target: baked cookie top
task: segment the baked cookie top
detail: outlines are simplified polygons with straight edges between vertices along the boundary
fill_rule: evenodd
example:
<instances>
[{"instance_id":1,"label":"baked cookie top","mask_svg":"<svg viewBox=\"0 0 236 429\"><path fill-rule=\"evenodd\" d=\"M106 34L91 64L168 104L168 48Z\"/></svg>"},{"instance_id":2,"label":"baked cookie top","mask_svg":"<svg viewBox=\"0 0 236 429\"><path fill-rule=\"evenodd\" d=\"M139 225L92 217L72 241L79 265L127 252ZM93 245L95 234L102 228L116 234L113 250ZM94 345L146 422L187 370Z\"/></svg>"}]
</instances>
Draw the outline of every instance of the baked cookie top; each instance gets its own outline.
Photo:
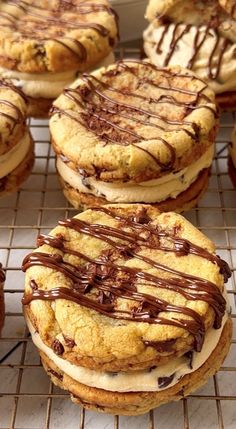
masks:
<instances>
[{"instance_id":1,"label":"baked cookie top","mask_svg":"<svg viewBox=\"0 0 236 429\"><path fill-rule=\"evenodd\" d=\"M24 72L36 73L48 71L53 72L60 72L75 69L81 71L85 70L97 63L111 51L117 39L117 17L107 0L24 0L3 0L0 5L0 66Z\"/></svg>"},{"instance_id":2,"label":"baked cookie top","mask_svg":"<svg viewBox=\"0 0 236 429\"><path fill-rule=\"evenodd\" d=\"M0 80L0 130L1 134L0 145L0 156L6 153L14 146L18 144L20 138L25 134L26 126L26 120L27 102L25 97L21 90L12 85L11 83L4 80Z\"/></svg>"},{"instance_id":3,"label":"baked cookie top","mask_svg":"<svg viewBox=\"0 0 236 429\"><path fill-rule=\"evenodd\" d=\"M168 23L168 20L179 23L183 23L198 26L206 25L207 28L213 28L217 30L221 36L226 37L232 42L236 42L236 23L232 18L236 12L236 6L232 5L236 1L218 0L197 0L193 1L185 0L149 0L146 12L146 17L149 21L157 24L164 23Z\"/></svg>"},{"instance_id":4,"label":"baked cookie top","mask_svg":"<svg viewBox=\"0 0 236 429\"><path fill-rule=\"evenodd\" d=\"M179 214L173 213L161 213L156 209L147 205L111 205L90 209L70 219L59 221L59 226L52 230L48 236L42 235L38 238L39 248L25 258L23 262L23 271L26 271L25 293L23 299L26 314L44 342L57 354L73 363L91 368L112 371L148 368L155 364L162 364L174 356L182 355L190 350L200 351L204 340L205 332L212 327L219 328L225 311L226 302L222 294L224 281L230 276L230 270L226 263L216 256L213 243Z\"/></svg>"},{"instance_id":5,"label":"baked cookie top","mask_svg":"<svg viewBox=\"0 0 236 429\"><path fill-rule=\"evenodd\" d=\"M200 157L213 142L216 123L216 110L214 94L205 83L196 77L192 72L177 66L166 68L158 68L147 61L131 60L124 60L90 74L85 74L64 91L54 103L50 125L52 140L57 155L61 155L72 168L88 176L94 176L104 181L131 181L142 182L184 168Z\"/></svg>"},{"instance_id":6,"label":"baked cookie top","mask_svg":"<svg viewBox=\"0 0 236 429\"><path fill-rule=\"evenodd\" d=\"M229 15L232 16L233 19L236 19L236 1L234 0L219 0L220 5L224 8Z\"/></svg>"}]
</instances>

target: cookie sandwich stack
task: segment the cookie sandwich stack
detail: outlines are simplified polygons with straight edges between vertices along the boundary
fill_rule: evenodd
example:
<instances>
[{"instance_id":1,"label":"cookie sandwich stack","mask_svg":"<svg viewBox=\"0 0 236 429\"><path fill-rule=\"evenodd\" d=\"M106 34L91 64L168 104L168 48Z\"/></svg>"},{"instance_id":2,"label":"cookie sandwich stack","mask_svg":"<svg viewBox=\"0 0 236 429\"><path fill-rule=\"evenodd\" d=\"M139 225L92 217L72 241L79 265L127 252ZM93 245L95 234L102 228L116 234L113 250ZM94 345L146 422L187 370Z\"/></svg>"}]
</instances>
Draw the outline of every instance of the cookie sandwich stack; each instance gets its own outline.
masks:
<instances>
[{"instance_id":1,"label":"cookie sandwich stack","mask_svg":"<svg viewBox=\"0 0 236 429\"><path fill-rule=\"evenodd\" d=\"M11 83L0 79L0 130L1 134L0 147L0 197L2 197L17 190L24 180L26 180L31 172L34 161L34 152L33 141L26 122L27 116L27 101L25 96L22 91L12 85Z\"/></svg>"},{"instance_id":2,"label":"cookie sandwich stack","mask_svg":"<svg viewBox=\"0 0 236 429\"><path fill-rule=\"evenodd\" d=\"M53 101L61 92L63 88L73 82L80 72L105 64L111 64L114 59L112 51L117 39L117 17L107 0L82 1L78 0L34 0L20 1L5 0L0 3L0 76L9 79L26 94L29 101L28 108L28 116L46 117Z\"/></svg>"},{"instance_id":3,"label":"cookie sandwich stack","mask_svg":"<svg viewBox=\"0 0 236 429\"><path fill-rule=\"evenodd\" d=\"M25 316L34 342L39 351L45 369L55 384L70 392L73 401L87 408L110 413L134 415L143 413L166 402L181 399L206 382L220 367L229 349L232 327L227 305L224 284L231 274L227 264L216 255L213 243L181 216L175 213L161 213L150 205L123 205L109 205L88 210L73 218L60 221L58 226L47 235L39 236L37 249L26 257L23 263L23 269L26 273L25 292L23 299Z\"/></svg>"},{"instance_id":4,"label":"cookie sandwich stack","mask_svg":"<svg viewBox=\"0 0 236 429\"><path fill-rule=\"evenodd\" d=\"M214 152L215 137L218 127L218 118L214 94L207 84L190 71L178 66L164 68L153 65L148 61L124 60L90 74L85 74L64 91L62 95L54 102L50 122L50 130L52 142L57 158L56 164L65 197L76 207L100 205L108 203L151 203L163 211L175 210L183 211L195 206L207 186L209 174Z\"/></svg>"},{"instance_id":5,"label":"cookie sandwich stack","mask_svg":"<svg viewBox=\"0 0 236 429\"><path fill-rule=\"evenodd\" d=\"M209 83L209 86L215 91L217 101L220 107L227 110L233 110L236 106L236 60L235 56L236 42L236 6L235 1L219 0L209 0L205 1L199 0L194 1L184 0L162 0L158 1L154 0L150 0L146 12L146 16L150 23L150 25L144 33L144 50L153 63L160 67L179 64L192 70L202 79Z\"/></svg>"}]
</instances>

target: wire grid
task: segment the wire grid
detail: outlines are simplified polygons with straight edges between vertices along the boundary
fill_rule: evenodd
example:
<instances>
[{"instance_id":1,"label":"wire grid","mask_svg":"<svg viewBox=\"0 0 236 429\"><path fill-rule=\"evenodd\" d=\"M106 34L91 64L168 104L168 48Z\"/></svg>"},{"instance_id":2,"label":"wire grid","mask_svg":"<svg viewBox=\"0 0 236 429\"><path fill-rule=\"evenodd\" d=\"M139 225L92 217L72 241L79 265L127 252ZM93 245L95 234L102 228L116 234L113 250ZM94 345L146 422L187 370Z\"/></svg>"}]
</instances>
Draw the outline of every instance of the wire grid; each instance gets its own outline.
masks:
<instances>
[{"instance_id":1,"label":"wire grid","mask_svg":"<svg viewBox=\"0 0 236 429\"><path fill-rule=\"evenodd\" d=\"M60 219L70 217L76 214L76 210L67 203L62 194L56 177L54 155L50 146L47 121L30 120L30 125L36 144L36 162L32 175L17 193L0 201L0 256L7 273L5 288L6 314L5 326L0 341L0 429L103 429L174 429L202 429L236 429L236 335L234 334L230 353L219 372L201 390L178 402L165 405L143 416L135 417L128 417L104 415L91 412L71 403L68 394L53 385L43 370L36 350L32 343L22 315L20 300L23 292L24 277L19 268L24 256L34 248L37 234L50 231ZM217 154L213 164L209 188L197 207L184 215L194 224L216 242L217 251L229 264L233 272L233 276L227 285L232 311L234 326L236 325L235 288L236 256L236 195L227 173L227 156L231 130L235 122L235 113L222 115L220 131L217 140L216 150ZM126 49L126 56L136 56L138 50ZM124 51L120 50L118 55L123 56Z\"/></svg>"}]
</instances>

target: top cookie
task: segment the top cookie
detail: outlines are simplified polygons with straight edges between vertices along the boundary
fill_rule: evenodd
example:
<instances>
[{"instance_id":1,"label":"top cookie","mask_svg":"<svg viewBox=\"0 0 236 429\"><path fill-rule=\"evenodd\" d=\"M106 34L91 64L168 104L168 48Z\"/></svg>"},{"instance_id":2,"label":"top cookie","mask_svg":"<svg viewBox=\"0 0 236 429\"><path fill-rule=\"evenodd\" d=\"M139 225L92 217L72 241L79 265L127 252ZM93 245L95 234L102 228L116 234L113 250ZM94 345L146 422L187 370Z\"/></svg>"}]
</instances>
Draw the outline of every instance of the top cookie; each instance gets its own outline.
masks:
<instances>
[{"instance_id":1,"label":"top cookie","mask_svg":"<svg viewBox=\"0 0 236 429\"><path fill-rule=\"evenodd\" d=\"M184 168L200 157L213 142L216 122L216 110L214 94L203 81L197 78L193 73L178 66L167 68L158 68L147 61L123 60L106 68L102 68L89 75L85 75L79 79L55 101L50 122L52 141L57 155L63 156L70 167L75 170L80 169L85 176L94 176L104 181L112 181L116 180L142 182Z\"/></svg>"},{"instance_id":2,"label":"top cookie","mask_svg":"<svg viewBox=\"0 0 236 429\"><path fill-rule=\"evenodd\" d=\"M175 356L182 355L190 350L201 350L206 331L211 328L219 328L226 308L226 302L222 295L224 281L231 275L227 264L216 255L213 243L181 216L175 213L161 213L152 206L137 205L109 205L88 210L71 219L60 221L58 226L47 236L40 236L38 242L39 248L24 259L23 268L26 273L25 294L23 300L27 316L45 344L52 348L55 353L76 364L91 368L110 371L149 368L155 363L162 364Z\"/></svg>"},{"instance_id":3,"label":"top cookie","mask_svg":"<svg viewBox=\"0 0 236 429\"><path fill-rule=\"evenodd\" d=\"M117 19L107 0L95 0L91 1L73 0L5 0L0 3L0 65L5 68L34 73L47 71L54 72L60 72L75 69L82 71L91 67L109 54L117 39Z\"/></svg>"},{"instance_id":4,"label":"top cookie","mask_svg":"<svg viewBox=\"0 0 236 429\"><path fill-rule=\"evenodd\" d=\"M233 6L234 0L230 1L224 0L206 0L208 1L198 0L192 1L186 0L149 0L146 12L146 18L151 22L160 21L163 19L170 19L171 21L199 26L204 24L213 28L217 28L224 36L225 31L228 37L229 29L229 25L230 23L231 40L235 42L236 36L236 23L232 21L229 15L233 15L236 8Z\"/></svg>"},{"instance_id":5,"label":"top cookie","mask_svg":"<svg viewBox=\"0 0 236 429\"><path fill-rule=\"evenodd\" d=\"M21 137L25 134L26 126L26 120L27 102L25 97L21 90L12 85L11 83L4 80L0 80L0 132L1 136L0 145L0 156L4 154L10 150L13 146L17 145Z\"/></svg>"}]
</instances>

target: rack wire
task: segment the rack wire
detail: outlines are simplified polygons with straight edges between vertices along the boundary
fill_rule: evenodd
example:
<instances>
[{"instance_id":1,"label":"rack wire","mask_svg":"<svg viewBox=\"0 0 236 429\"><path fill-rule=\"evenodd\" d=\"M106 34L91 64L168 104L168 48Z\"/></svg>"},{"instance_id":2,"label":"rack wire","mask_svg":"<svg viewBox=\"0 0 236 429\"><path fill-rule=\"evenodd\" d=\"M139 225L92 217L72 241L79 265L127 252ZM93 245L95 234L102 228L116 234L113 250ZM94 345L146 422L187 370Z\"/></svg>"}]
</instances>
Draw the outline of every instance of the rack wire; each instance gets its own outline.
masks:
<instances>
[{"instance_id":1,"label":"rack wire","mask_svg":"<svg viewBox=\"0 0 236 429\"><path fill-rule=\"evenodd\" d=\"M0 339L0 429L138 429L236 429L236 336L235 331L230 352L219 372L201 390L178 402L165 405L143 416L137 417L112 416L93 413L71 403L68 394L53 386L41 366L38 354L33 345L24 321L20 302L23 290L24 277L20 270L21 262L24 256L34 248L37 234L50 231L60 219L73 216L78 212L66 202L60 189L55 170L54 154L50 146L47 121L29 120L36 147L36 161L32 175L17 193L0 201L0 258L7 272L5 287L6 317L4 330ZM227 156L231 130L235 122L235 113L222 115L221 124L216 146L216 155L213 164L209 188L197 207L184 215L200 229L215 241L218 254L227 260L233 272L233 276L227 285L232 311L234 326L236 326L236 308L235 303L236 287L236 191L232 185L227 172ZM118 51L119 57L128 56L137 56L139 50L129 49Z\"/></svg>"}]
</instances>

